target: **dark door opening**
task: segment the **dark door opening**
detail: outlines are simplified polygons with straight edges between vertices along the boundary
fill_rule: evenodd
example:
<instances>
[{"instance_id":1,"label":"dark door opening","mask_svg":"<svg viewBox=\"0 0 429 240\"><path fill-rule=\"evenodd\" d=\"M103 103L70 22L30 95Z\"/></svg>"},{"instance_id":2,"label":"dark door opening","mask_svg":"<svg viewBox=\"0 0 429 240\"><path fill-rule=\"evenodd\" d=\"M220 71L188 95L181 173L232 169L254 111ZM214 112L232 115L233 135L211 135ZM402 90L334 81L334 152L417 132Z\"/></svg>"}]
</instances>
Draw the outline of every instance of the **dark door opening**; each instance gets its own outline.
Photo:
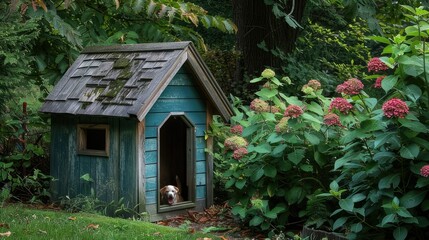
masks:
<instances>
[{"instance_id":1,"label":"dark door opening","mask_svg":"<svg viewBox=\"0 0 429 240\"><path fill-rule=\"evenodd\" d=\"M195 196L194 198L195 188L194 180L195 150L194 146L195 144L194 128L193 126L184 115L171 115L159 129L159 187L161 188L167 185L173 185L179 187L181 195L183 199L183 203L195 202Z\"/></svg>"}]
</instances>

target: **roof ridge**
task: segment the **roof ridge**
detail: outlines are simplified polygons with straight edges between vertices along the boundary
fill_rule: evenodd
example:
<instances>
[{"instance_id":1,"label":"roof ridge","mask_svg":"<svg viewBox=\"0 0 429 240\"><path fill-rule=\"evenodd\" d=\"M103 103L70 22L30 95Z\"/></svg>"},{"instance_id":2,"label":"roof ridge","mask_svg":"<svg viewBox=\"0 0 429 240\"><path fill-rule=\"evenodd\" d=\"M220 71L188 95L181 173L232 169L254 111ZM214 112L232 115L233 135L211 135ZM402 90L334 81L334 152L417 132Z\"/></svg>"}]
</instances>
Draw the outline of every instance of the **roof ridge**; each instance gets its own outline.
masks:
<instances>
[{"instance_id":1,"label":"roof ridge","mask_svg":"<svg viewBox=\"0 0 429 240\"><path fill-rule=\"evenodd\" d=\"M112 45L99 45L89 46L83 49L81 53L86 54L90 53L125 52L154 51L177 50L183 50L192 43L189 41L182 41L180 42L171 42L149 43L132 44Z\"/></svg>"}]
</instances>

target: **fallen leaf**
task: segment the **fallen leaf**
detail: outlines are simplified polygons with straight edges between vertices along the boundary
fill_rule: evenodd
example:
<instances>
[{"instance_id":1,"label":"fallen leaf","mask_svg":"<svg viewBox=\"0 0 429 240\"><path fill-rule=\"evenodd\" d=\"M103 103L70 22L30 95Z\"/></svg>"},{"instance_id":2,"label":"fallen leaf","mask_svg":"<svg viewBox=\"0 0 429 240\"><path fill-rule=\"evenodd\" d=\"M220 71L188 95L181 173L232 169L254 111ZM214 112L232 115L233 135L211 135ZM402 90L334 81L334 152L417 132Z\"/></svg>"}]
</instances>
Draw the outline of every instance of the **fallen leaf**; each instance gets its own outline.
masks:
<instances>
[{"instance_id":1,"label":"fallen leaf","mask_svg":"<svg viewBox=\"0 0 429 240\"><path fill-rule=\"evenodd\" d=\"M74 221L78 218L77 217L71 216L67 219L70 220Z\"/></svg>"},{"instance_id":2,"label":"fallen leaf","mask_svg":"<svg viewBox=\"0 0 429 240\"><path fill-rule=\"evenodd\" d=\"M91 229L95 230L99 228L99 224L90 224L85 228L90 229Z\"/></svg>"},{"instance_id":3,"label":"fallen leaf","mask_svg":"<svg viewBox=\"0 0 429 240\"><path fill-rule=\"evenodd\" d=\"M226 237L222 236L220 236L221 240L228 240Z\"/></svg>"},{"instance_id":4,"label":"fallen leaf","mask_svg":"<svg viewBox=\"0 0 429 240\"><path fill-rule=\"evenodd\" d=\"M3 227L9 229L10 228L9 224L5 223L0 223L0 227Z\"/></svg>"},{"instance_id":5,"label":"fallen leaf","mask_svg":"<svg viewBox=\"0 0 429 240\"><path fill-rule=\"evenodd\" d=\"M8 237L12 234L11 233L9 230L8 232L2 233L0 233L0 237Z\"/></svg>"},{"instance_id":6,"label":"fallen leaf","mask_svg":"<svg viewBox=\"0 0 429 240\"><path fill-rule=\"evenodd\" d=\"M201 223L205 223L210 220L208 218L203 216L204 217L202 217L197 221Z\"/></svg>"}]
</instances>

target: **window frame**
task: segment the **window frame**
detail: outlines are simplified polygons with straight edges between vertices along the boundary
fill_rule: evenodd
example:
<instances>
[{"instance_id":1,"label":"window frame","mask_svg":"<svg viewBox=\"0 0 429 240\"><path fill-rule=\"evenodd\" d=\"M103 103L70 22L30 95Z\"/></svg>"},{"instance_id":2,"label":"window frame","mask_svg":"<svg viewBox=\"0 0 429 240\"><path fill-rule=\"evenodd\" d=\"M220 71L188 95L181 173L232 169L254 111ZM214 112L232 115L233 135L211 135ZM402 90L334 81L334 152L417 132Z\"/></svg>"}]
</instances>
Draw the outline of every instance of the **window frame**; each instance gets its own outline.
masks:
<instances>
[{"instance_id":1,"label":"window frame","mask_svg":"<svg viewBox=\"0 0 429 240\"><path fill-rule=\"evenodd\" d=\"M77 127L77 153L81 155L100 156L105 157L109 157L110 135L110 126L107 124L78 124ZM88 129L103 130L105 131L105 148L104 150L90 149L87 148L87 141L88 137L87 132Z\"/></svg>"}]
</instances>

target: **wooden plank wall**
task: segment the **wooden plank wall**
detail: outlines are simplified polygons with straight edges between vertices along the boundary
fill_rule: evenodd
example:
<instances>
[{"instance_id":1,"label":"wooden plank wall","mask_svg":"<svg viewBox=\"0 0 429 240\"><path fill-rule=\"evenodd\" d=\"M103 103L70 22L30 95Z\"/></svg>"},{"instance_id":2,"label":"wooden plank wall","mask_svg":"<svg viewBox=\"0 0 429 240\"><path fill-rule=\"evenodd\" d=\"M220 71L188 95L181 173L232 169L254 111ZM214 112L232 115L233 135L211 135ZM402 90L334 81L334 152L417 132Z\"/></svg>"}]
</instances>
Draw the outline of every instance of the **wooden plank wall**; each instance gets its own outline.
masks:
<instances>
[{"instance_id":1,"label":"wooden plank wall","mask_svg":"<svg viewBox=\"0 0 429 240\"><path fill-rule=\"evenodd\" d=\"M146 187L146 199L147 209L156 209L157 199L159 192L159 186L157 186L157 163L158 159L157 152L157 134L158 126L166 119L170 112L184 112L186 116L196 127L196 199L198 203L205 202L206 194L206 157L205 150L206 144L204 139L204 135L206 128L206 108L205 101L195 86L191 75L186 72L183 67L175 76L146 116L145 120L146 124L145 133L145 147Z\"/></svg>"},{"instance_id":2,"label":"wooden plank wall","mask_svg":"<svg viewBox=\"0 0 429 240\"><path fill-rule=\"evenodd\" d=\"M65 196L75 197L80 194L87 195L91 195L91 189L94 189L97 198L103 201L109 202L113 200L116 201L123 197L128 207L133 208L137 203L136 162L136 147L135 143L136 135L136 120L119 118L85 117L58 115L52 115L51 162L51 175L58 179L53 184L52 189L55 200ZM109 157L83 155L77 155L77 124L87 124L92 123L109 124L110 128L110 152ZM80 178L83 174L89 174L94 181L90 182L85 181Z\"/></svg>"}]
</instances>

